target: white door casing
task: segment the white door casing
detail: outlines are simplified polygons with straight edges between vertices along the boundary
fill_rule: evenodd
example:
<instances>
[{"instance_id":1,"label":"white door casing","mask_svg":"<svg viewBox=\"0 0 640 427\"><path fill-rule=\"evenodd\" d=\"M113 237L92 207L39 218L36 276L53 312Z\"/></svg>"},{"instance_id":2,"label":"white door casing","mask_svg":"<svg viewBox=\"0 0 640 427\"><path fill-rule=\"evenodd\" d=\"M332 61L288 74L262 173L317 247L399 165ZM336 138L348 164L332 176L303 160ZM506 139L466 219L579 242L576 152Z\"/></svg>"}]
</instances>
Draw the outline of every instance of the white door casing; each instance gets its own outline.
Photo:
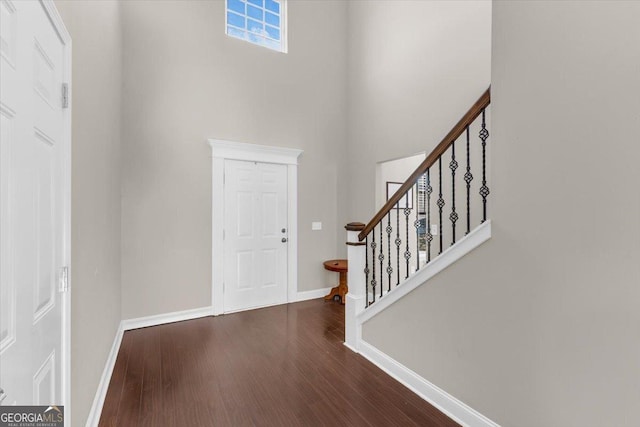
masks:
<instances>
[{"instance_id":1,"label":"white door casing","mask_svg":"<svg viewBox=\"0 0 640 427\"><path fill-rule=\"evenodd\" d=\"M70 83L71 59L71 40L52 1L20 1L0 0L0 239L0 386L4 392L1 404L48 405L65 405L69 414L69 344L70 295L67 281L70 263L70 108L63 108L63 83Z\"/></svg>"},{"instance_id":2,"label":"white door casing","mask_svg":"<svg viewBox=\"0 0 640 427\"><path fill-rule=\"evenodd\" d=\"M287 244L288 238L287 203L287 165L230 160L225 160L224 183L224 217L225 229L223 238L225 259L224 268L224 311L230 312L287 303Z\"/></svg>"},{"instance_id":3,"label":"white door casing","mask_svg":"<svg viewBox=\"0 0 640 427\"><path fill-rule=\"evenodd\" d=\"M287 301L292 301L296 299L297 291L297 173L298 157L302 154L302 150L280 147L275 147L219 140L209 139L208 142L212 150L212 304L212 314L217 315L230 311L225 307L223 284L225 277L225 248L223 239L225 224L225 192L224 179L225 160L237 160L282 165L286 165L287 177L287 223L288 223L286 248L287 268Z\"/></svg>"}]
</instances>

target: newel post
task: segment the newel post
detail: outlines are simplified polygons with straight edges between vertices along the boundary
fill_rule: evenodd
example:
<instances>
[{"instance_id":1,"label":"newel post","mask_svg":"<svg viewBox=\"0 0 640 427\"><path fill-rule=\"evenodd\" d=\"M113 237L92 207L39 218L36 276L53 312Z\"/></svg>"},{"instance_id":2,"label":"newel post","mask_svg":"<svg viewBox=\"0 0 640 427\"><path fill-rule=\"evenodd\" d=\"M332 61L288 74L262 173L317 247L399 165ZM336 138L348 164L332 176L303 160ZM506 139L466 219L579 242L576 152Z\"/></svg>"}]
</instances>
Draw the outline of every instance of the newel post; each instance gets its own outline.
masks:
<instances>
[{"instance_id":1,"label":"newel post","mask_svg":"<svg viewBox=\"0 0 640 427\"><path fill-rule=\"evenodd\" d=\"M358 352L361 338L361 325L356 316L365 309L366 296L364 271L365 267L366 247L365 243L358 240L358 233L364 229L365 224L353 222L346 225L347 235L348 259L348 271L347 275L348 285L348 292L346 296L345 311L345 345L354 351Z\"/></svg>"}]
</instances>

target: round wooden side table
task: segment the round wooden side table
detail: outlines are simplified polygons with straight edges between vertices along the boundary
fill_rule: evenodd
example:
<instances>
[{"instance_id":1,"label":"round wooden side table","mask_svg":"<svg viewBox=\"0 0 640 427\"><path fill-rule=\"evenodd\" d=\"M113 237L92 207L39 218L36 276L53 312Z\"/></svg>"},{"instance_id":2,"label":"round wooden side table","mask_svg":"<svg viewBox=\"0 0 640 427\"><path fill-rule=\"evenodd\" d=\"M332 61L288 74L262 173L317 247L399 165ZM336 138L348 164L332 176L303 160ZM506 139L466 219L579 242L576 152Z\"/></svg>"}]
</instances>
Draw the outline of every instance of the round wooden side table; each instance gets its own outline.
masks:
<instances>
[{"instance_id":1,"label":"round wooden side table","mask_svg":"<svg viewBox=\"0 0 640 427\"><path fill-rule=\"evenodd\" d=\"M338 272L339 274L339 285L332 288L330 293L323 298L326 300L331 300L335 298L335 296L339 296L340 300L343 305L345 304L345 296L348 292L347 275L348 267L348 263L346 259L336 259L334 260L329 260L324 262L324 267L326 270Z\"/></svg>"}]
</instances>

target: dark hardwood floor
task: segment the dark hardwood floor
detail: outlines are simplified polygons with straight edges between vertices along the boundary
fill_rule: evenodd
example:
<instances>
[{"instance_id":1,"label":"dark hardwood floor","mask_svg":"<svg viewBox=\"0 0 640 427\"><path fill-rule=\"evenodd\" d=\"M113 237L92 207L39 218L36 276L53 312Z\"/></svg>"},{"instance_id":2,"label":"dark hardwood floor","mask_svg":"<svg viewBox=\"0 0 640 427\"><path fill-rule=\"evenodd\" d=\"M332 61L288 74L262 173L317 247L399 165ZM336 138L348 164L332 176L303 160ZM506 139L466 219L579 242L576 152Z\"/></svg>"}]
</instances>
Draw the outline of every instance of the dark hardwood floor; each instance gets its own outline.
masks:
<instances>
[{"instance_id":1,"label":"dark hardwood floor","mask_svg":"<svg viewBox=\"0 0 640 427\"><path fill-rule=\"evenodd\" d=\"M454 422L362 357L352 352L343 345L344 329L344 307L334 302L314 300L304 302L129 331L124 336L106 398L99 426L415 426L457 426Z\"/></svg>"}]
</instances>

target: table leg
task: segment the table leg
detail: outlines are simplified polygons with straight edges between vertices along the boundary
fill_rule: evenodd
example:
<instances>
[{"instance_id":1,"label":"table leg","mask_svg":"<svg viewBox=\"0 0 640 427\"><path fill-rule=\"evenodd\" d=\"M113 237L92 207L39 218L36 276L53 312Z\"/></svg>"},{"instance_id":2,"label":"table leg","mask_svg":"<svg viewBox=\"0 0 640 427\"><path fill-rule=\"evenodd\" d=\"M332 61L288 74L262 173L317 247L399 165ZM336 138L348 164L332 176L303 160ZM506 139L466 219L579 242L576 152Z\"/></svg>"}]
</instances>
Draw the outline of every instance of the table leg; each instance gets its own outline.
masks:
<instances>
[{"instance_id":1,"label":"table leg","mask_svg":"<svg viewBox=\"0 0 640 427\"><path fill-rule=\"evenodd\" d=\"M341 300L341 303L344 305L346 301L345 297L348 292L347 277L347 273L345 272L340 272L340 282L338 286L338 292L340 296Z\"/></svg>"},{"instance_id":2,"label":"table leg","mask_svg":"<svg viewBox=\"0 0 640 427\"><path fill-rule=\"evenodd\" d=\"M340 294L340 289L339 285L332 288L329 294L324 297L324 300L328 301L333 299L336 295L339 295L342 299L342 297Z\"/></svg>"},{"instance_id":3,"label":"table leg","mask_svg":"<svg viewBox=\"0 0 640 427\"><path fill-rule=\"evenodd\" d=\"M347 277L347 271L339 271L339 284L331 289L330 293L324 297L325 301L333 300L336 295L340 297L340 302L344 305L346 301L345 297L348 292ZM331 271L336 271L335 269Z\"/></svg>"}]
</instances>

